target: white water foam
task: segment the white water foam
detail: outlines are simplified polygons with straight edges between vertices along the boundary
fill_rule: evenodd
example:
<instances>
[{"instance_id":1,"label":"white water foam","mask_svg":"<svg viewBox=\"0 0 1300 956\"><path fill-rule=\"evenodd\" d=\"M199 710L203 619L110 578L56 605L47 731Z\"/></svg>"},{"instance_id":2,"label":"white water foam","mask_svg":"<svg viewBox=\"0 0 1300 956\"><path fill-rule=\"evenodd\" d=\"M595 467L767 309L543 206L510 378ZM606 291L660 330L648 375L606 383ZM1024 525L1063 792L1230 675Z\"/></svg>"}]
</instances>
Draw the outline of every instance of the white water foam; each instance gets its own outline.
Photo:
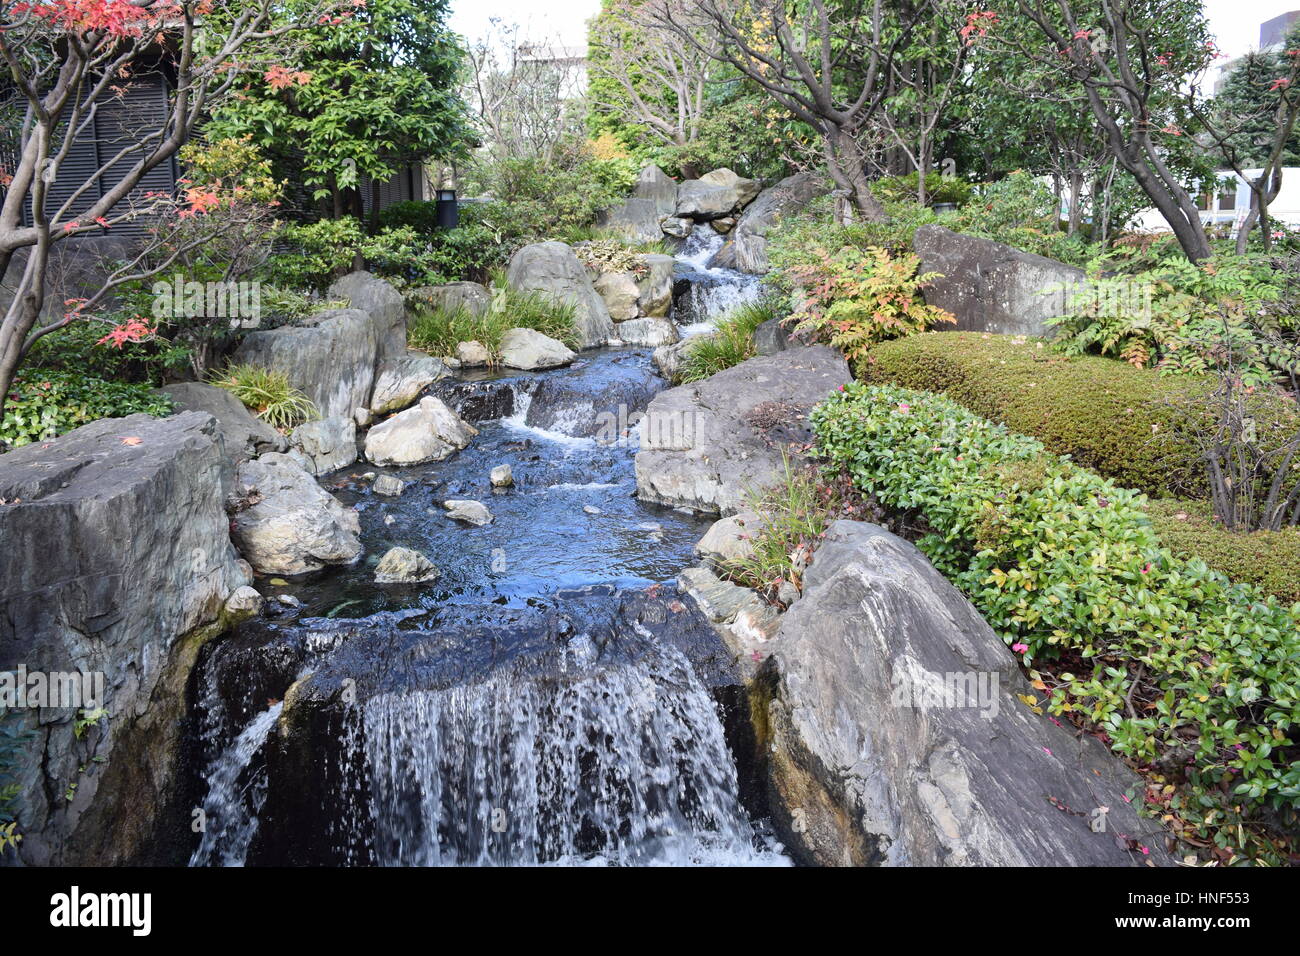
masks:
<instances>
[{"instance_id":1,"label":"white water foam","mask_svg":"<svg viewBox=\"0 0 1300 956\"><path fill-rule=\"evenodd\" d=\"M725 244L725 237L702 225L696 227L675 258L699 275L687 295L691 313L700 320L679 326L679 332L684 338L711 331L715 328L715 320L737 306L756 301L761 295L762 289L760 277L725 268L708 268L707 264Z\"/></svg>"},{"instance_id":2,"label":"white water foam","mask_svg":"<svg viewBox=\"0 0 1300 956\"><path fill-rule=\"evenodd\" d=\"M220 865L225 866L242 866L259 823L258 815L266 796L265 774L259 773L252 779L245 779L245 772L266 741L283 707L281 702L260 713L244 728L231 744L212 761L205 776L209 789L203 803L204 829L200 844L190 859L190 866Z\"/></svg>"},{"instance_id":3,"label":"white water foam","mask_svg":"<svg viewBox=\"0 0 1300 956\"><path fill-rule=\"evenodd\" d=\"M752 828L738 802L736 772L713 701L679 651L657 647L636 665L597 670L574 681L530 680L498 675L482 683L444 690L380 695L365 703L364 720L377 859L382 865L601 865L783 865L789 862L772 846L756 846Z\"/></svg>"}]
</instances>

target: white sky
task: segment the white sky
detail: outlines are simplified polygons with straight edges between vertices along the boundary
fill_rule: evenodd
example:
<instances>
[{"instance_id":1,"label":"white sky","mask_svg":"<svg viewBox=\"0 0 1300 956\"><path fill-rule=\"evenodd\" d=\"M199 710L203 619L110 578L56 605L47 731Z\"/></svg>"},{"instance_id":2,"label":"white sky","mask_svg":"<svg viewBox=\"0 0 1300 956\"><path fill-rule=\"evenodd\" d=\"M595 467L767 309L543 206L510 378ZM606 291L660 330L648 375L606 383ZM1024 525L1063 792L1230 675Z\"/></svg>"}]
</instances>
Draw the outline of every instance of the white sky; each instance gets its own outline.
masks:
<instances>
[{"instance_id":1,"label":"white sky","mask_svg":"<svg viewBox=\"0 0 1300 956\"><path fill-rule=\"evenodd\" d=\"M1259 24L1283 13L1300 9L1300 0L1204 0L1204 7L1221 49L1230 57L1235 57L1259 46Z\"/></svg>"},{"instance_id":2,"label":"white sky","mask_svg":"<svg viewBox=\"0 0 1300 956\"><path fill-rule=\"evenodd\" d=\"M585 21L600 11L600 0L452 0L451 28L471 39L479 39L490 32L490 19L496 17L508 24L520 24L524 38L541 39L558 39L566 45L584 45L586 38Z\"/></svg>"},{"instance_id":3,"label":"white sky","mask_svg":"<svg viewBox=\"0 0 1300 956\"><path fill-rule=\"evenodd\" d=\"M599 11L600 0L453 0L451 25L459 32L474 39L488 33L490 17L499 17L508 23L517 23L524 27L525 35L540 39L559 37L566 45L579 45L585 42L585 21ZM1258 45L1260 23L1284 12L1300 9L1300 0L1204 0L1204 5L1221 48L1230 57L1235 57Z\"/></svg>"}]
</instances>

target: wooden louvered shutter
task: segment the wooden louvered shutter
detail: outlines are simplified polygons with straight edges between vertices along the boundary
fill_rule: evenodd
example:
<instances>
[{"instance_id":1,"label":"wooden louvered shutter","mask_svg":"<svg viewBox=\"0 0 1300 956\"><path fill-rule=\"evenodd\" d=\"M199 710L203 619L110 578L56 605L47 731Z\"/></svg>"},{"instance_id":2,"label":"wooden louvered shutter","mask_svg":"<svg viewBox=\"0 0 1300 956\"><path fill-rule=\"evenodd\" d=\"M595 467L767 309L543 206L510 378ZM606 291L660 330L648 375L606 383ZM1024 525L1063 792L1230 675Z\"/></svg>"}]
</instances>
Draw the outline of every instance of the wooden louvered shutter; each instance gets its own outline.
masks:
<instances>
[{"instance_id":1,"label":"wooden louvered shutter","mask_svg":"<svg viewBox=\"0 0 1300 956\"><path fill-rule=\"evenodd\" d=\"M96 118L99 157L106 162L122 150L141 141L142 137L160 131L168 115L168 91L161 73L149 73L125 82L121 96L111 96L104 101ZM144 196L149 193L173 193L176 187L176 163L174 158L161 163L146 174L127 199L120 203L115 211L125 211L132 202L143 206L148 203ZM157 147L159 141L155 139L112 165L104 176L103 188L108 189L119 182L139 160ZM143 216L135 220L115 225L112 232L118 238L141 238L154 219Z\"/></svg>"},{"instance_id":2,"label":"wooden louvered shutter","mask_svg":"<svg viewBox=\"0 0 1300 956\"><path fill-rule=\"evenodd\" d=\"M47 189L44 210L46 217L53 219L57 214L64 223L79 217L101 198L100 183L92 183L83 191L69 210L60 214L61 207L95 174L100 165L93 122L84 123L65 156L57 167L55 180ZM58 127L53 143L56 147L62 143L67 130L66 121ZM29 224L35 221L29 200L27 212Z\"/></svg>"}]
</instances>

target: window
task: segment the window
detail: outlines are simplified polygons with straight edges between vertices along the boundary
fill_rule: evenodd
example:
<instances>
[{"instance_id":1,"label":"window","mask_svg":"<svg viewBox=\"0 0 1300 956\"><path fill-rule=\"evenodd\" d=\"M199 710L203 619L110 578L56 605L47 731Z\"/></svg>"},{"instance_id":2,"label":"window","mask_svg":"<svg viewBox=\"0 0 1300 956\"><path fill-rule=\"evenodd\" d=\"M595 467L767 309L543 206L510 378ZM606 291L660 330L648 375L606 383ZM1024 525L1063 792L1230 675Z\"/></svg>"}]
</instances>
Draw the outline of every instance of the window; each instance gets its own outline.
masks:
<instances>
[{"instance_id":1,"label":"window","mask_svg":"<svg viewBox=\"0 0 1300 956\"><path fill-rule=\"evenodd\" d=\"M1219 197L1219 209L1222 211L1234 210L1236 205L1236 190L1223 192Z\"/></svg>"}]
</instances>

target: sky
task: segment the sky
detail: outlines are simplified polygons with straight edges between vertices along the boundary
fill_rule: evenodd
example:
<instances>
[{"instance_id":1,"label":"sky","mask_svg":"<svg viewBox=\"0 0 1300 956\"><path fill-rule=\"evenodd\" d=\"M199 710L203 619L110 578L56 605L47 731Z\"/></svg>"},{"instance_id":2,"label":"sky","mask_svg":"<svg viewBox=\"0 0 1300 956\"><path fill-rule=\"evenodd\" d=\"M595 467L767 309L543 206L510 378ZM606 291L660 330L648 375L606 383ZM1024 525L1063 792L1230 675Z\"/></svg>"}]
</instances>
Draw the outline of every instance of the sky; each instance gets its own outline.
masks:
<instances>
[{"instance_id":1,"label":"sky","mask_svg":"<svg viewBox=\"0 0 1300 956\"><path fill-rule=\"evenodd\" d=\"M1230 57L1235 57L1259 46L1259 24L1280 14L1294 10L1300 10L1300 0L1205 0L1204 6L1220 47Z\"/></svg>"},{"instance_id":2,"label":"sky","mask_svg":"<svg viewBox=\"0 0 1300 956\"><path fill-rule=\"evenodd\" d=\"M480 37L488 33L490 17L499 17L508 23L518 23L526 28L524 33L538 39L560 37L566 45L580 45L585 39L585 21L599 10L601 0L453 0L452 26L459 32L472 38ZM1205 7L1220 46L1232 58L1258 45L1259 24L1281 13L1300 8L1300 0L1205 0Z\"/></svg>"},{"instance_id":3,"label":"sky","mask_svg":"<svg viewBox=\"0 0 1300 956\"><path fill-rule=\"evenodd\" d=\"M586 37L585 21L600 11L600 0L453 0L451 23L453 29L472 40L482 38L491 32L490 20L496 16L508 24L518 24L524 28L521 32L526 39L558 39L565 45L584 45Z\"/></svg>"}]
</instances>

